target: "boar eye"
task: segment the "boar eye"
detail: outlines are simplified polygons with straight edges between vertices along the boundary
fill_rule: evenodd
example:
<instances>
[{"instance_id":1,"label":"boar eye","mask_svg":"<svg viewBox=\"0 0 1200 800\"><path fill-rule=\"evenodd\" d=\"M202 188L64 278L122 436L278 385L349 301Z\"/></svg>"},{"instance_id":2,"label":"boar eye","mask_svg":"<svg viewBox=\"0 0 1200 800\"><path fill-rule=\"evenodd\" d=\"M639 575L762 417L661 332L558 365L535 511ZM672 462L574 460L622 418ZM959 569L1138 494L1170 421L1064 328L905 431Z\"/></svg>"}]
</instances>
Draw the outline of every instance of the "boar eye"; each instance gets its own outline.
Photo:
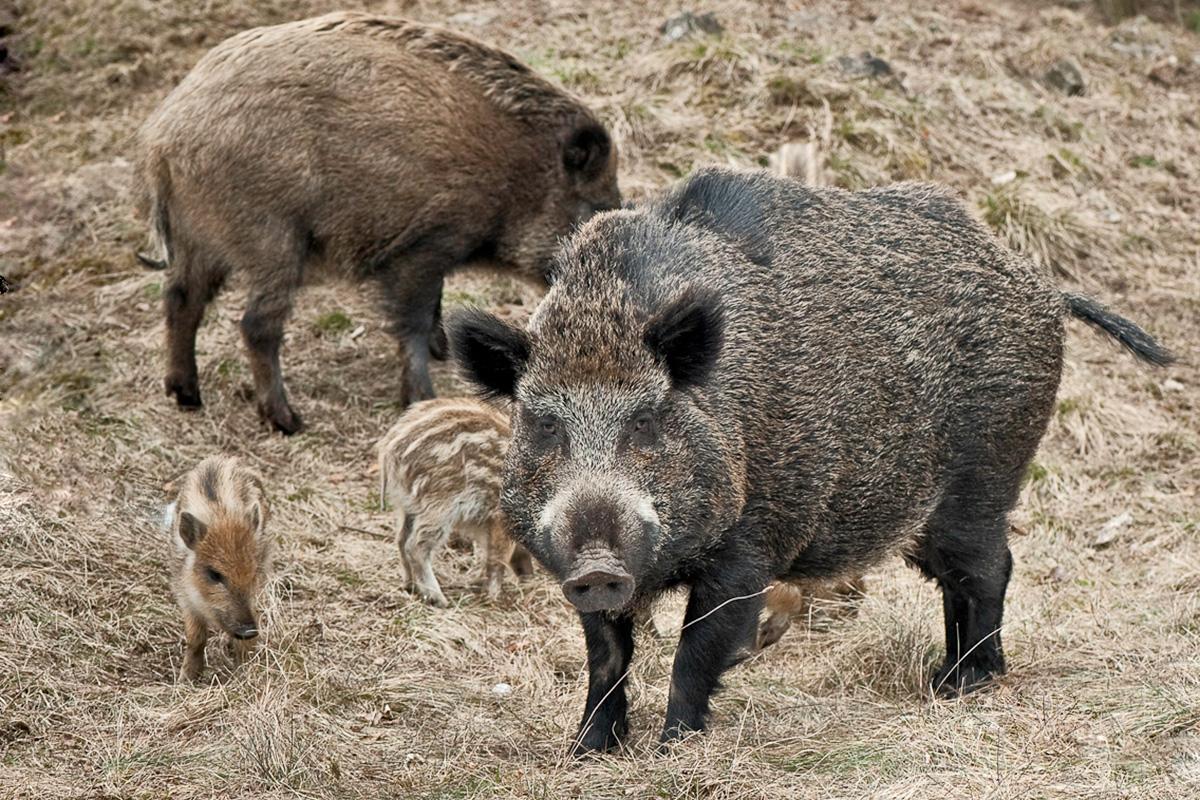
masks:
<instances>
[{"instance_id":1,"label":"boar eye","mask_svg":"<svg viewBox=\"0 0 1200 800\"><path fill-rule=\"evenodd\" d=\"M558 421L552 417L543 417L538 422L539 432L544 436L549 437L556 436L558 432Z\"/></svg>"},{"instance_id":2,"label":"boar eye","mask_svg":"<svg viewBox=\"0 0 1200 800\"><path fill-rule=\"evenodd\" d=\"M216 584L223 584L225 580L224 575L218 571L210 567L206 568L206 575L209 581Z\"/></svg>"},{"instance_id":3,"label":"boar eye","mask_svg":"<svg viewBox=\"0 0 1200 800\"><path fill-rule=\"evenodd\" d=\"M652 447L657 441L657 429L655 417L649 412L641 412L633 418L630 425L630 440L635 446L644 447Z\"/></svg>"}]
</instances>

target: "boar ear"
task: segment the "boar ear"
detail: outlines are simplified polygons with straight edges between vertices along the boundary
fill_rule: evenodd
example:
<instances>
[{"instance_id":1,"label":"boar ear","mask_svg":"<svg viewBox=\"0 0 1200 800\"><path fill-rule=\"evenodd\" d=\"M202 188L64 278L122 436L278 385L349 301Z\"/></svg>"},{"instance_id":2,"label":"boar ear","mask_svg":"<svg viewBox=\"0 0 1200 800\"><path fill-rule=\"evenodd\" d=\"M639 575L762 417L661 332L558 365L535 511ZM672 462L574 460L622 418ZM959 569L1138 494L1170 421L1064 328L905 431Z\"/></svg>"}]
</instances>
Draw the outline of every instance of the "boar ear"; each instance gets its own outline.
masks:
<instances>
[{"instance_id":1,"label":"boar ear","mask_svg":"<svg viewBox=\"0 0 1200 800\"><path fill-rule=\"evenodd\" d=\"M206 525L198 520L195 516L188 512L181 512L179 519L179 534L180 538L186 547L190 549L195 549L196 544L203 538L207 531Z\"/></svg>"},{"instance_id":2,"label":"boar ear","mask_svg":"<svg viewBox=\"0 0 1200 800\"><path fill-rule=\"evenodd\" d=\"M452 315L447 326L451 350L465 378L486 396L511 398L529 357L529 339L526 333L479 309L464 309Z\"/></svg>"},{"instance_id":3,"label":"boar ear","mask_svg":"<svg viewBox=\"0 0 1200 800\"><path fill-rule=\"evenodd\" d=\"M723 335L723 314L719 300L715 292L693 288L687 290L649 323L644 336L645 343L662 361L670 374L674 388L683 388L703 382L715 363L722 347Z\"/></svg>"},{"instance_id":4,"label":"boar ear","mask_svg":"<svg viewBox=\"0 0 1200 800\"><path fill-rule=\"evenodd\" d=\"M588 122L572 130L564 147L564 165L569 173L582 175L587 180L599 175L607 162L611 148L611 140L603 127L594 122Z\"/></svg>"}]
</instances>

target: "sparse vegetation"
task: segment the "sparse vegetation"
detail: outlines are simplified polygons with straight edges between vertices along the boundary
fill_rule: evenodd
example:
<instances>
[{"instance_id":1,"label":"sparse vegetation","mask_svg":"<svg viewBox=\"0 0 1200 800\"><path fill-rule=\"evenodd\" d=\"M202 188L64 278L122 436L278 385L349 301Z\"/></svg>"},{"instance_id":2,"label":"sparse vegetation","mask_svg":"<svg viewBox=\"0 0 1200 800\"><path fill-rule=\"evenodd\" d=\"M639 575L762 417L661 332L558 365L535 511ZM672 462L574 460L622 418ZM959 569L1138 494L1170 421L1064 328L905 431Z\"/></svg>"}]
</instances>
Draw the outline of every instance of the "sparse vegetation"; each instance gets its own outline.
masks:
<instances>
[{"instance_id":1,"label":"sparse vegetation","mask_svg":"<svg viewBox=\"0 0 1200 800\"><path fill-rule=\"evenodd\" d=\"M812 630L796 625L781 642L728 674L712 733L655 756L683 599L654 609L660 635L641 633L632 678L633 742L622 756L574 763L564 753L586 690L582 636L557 587L539 576L491 603L475 591L470 554L447 550L437 569L452 608L433 611L403 591L388 515L380 512L371 446L397 417L397 357L370 296L349 285L314 286L299 298L285 356L287 373L310 428L293 440L267 434L235 387L247 380L237 322L246 297L236 280L201 328L198 354L208 405L183 414L162 394L161 274L145 271L131 258L146 232L127 204L129 134L205 50L238 30L342 7L327 1L265 2L24 1L4 41L23 69L0 76L0 135L6 171L0 189L0 272L21 288L0 298L0 798L482 798L508 797L898 798L1194 798L1200 775L1200 441L1198 167L1196 37L1173 20L1134 18L1110 25L1090 3L898 3L876 11L846 0L787 6L725 0L708 3L726 32L665 45L656 29L665 14L642 3L479 6L478 21L450 21L463 8L447 0L368 5L456 26L527 56L602 112L620 146L622 189L636 201L701 162L754 165L790 138L817 142L831 181L849 189L912 177L942 182L962 194L1007 241L1143 324L1184 357L1168 374L1140 370L1081 325L1072 325L1059 404L1013 520L1014 571L1004 637L1012 671L995 690L956 702L933 702L922 688L941 651L938 592L897 561L873 569L858 616ZM280 565L263 649L242 669L212 646L210 685L175 686L182 637L167 586L166 547L155 531L166 482L217 450L249 457L272 484ZM481 303L520 319L535 306L537 291L509 278L467 273L450 280L445 303ZM1049 95L1032 78L1069 55L1089 78L1084 96ZM837 70L837 56L867 51L887 58L897 83L849 79ZM1146 77L1155 53L1178 53L1183 75L1169 91ZM1092 547L1096 530L1127 509L1136 519L1103 548ZM462 391L451 367L439 364L433 379L442 394ZM1007 171L1024 174L1004 186L991 181Z\"/></svg>"}]
</instances>

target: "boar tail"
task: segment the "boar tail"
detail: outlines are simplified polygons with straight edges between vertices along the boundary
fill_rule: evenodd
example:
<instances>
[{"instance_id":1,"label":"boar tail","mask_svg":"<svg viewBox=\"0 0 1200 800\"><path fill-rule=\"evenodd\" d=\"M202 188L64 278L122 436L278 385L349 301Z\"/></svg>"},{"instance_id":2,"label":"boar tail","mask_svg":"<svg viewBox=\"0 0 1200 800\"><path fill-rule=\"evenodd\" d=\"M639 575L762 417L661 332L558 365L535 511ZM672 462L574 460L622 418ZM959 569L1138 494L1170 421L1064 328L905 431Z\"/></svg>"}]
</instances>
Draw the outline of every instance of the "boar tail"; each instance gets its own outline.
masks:
<instances>
[{"instance_id":1,"label":"boar tail","mask_svg":"<svg viewBox=\"0 0 1200 800\"><path fill-rule=\"evenodd\" d=\"M171 259L170 225L168 209L168 200L170 181L166 165L163 163L151 178L147 190L149 198L151 253L137 252L136 257L144 267L154 270L164 270L169 266Z\"/></svg>"},{"instance_id":2,"label":"boar tail","mask_svg":"<svg viewBox=\"0 0 1200 800\"><path fill-rule=\"evenodd\" d=\"M1176 357L1136 324L1114 313L1095 300L1083 295L1066 293L1064 297L1068 309L1072 315L1111 336L1139 359L1158 366L1165 366L1174 362Z\"/></svg>"}]
</instances>

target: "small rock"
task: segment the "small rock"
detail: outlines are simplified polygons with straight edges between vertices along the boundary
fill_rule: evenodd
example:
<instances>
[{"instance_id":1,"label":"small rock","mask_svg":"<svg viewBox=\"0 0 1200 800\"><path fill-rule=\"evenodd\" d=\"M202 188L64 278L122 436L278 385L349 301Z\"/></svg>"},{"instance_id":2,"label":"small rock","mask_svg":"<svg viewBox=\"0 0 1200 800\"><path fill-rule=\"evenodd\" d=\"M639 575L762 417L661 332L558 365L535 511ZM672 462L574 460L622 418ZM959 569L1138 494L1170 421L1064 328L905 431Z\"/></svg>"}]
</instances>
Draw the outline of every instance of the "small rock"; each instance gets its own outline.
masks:
<instances>
[{"instance_id":1,"label":"small rock","mask_svg":"<svg viewBox=\"0 0 1200 800\"><path fill-rule=\"evenodd\" d=\"M837 60L839 68L848 75L854 77L870 77L875 78L892 74L892 69L889 63L882 59L874 56L868 52L864 52L856 56L840 56Z\"/></svg>"},{"instance_id":2,"label":"small rock","mask_svg":"<svg viewBox=\"0 0 1200 800\"><path fill-rule=\"evenodd\" d=\"M723 27L712 11L697 15L689 10L668 19L660 26L659 31L666 43L674 43L697 33L709 35L717 35L723 33Z\"/></svg>"},{"instance_id":3,"label":"small rock","mask_svg":"<svg viewBox=\"0 0 1200 800\"><path fill-rule=\"evenodd\" d=\"M1079 96L1085 93L1086 86L1083 74L1079 67L1069 59L1060 59L1046 71L1042 79L1046 85L1069 96Z\"/></svg>"},{"instance_id":4,"label":"small rock","mask_svg":"<svg viewBox=\"0 0 1200 800\"><path fill-rule=\"evenodd\" d=\"M146 303L139 303L135 306L138 311L145 312L150 311L150 306Z\"/></svg>"},{"instance_id":5,"label":"small rock","mask_svg":"<svg viewBox=\"0 0 1200 800\"><path fill-rule=\"evenodd\" d=\"M1122 219L1122 215L1115 210L1110 209L1104 213L1104 221L1111 224L1119 223Z\"/></svg>"},{"instance_id":6,"label":"small rock","mask_svg":"<svg viewBox=\"0 0 1200 800\"><path fill-rule=\"evenodd\" d=\"M991 181L993 185L998 186L1006 185L1016 180L1017 176L1017 172L1014 170L1009 170L1004 172L998 173L992 176Z\"/></svg>"},{"instance_id":7,"label":"small rock","mask_svg":"<svg viewBox=\"0 0 1200 800\"><path fill-rule=\"evenodd\" d=\"M350 332L349 337L352 340L356 340L362 336L365 332L365 325L358 325L354 330Z\"/></svg>"},{"instance_id":8,"label":"small rock","mask_svg":"<svg viewBox=\"0 0 1200 800\"><path fill-rule=\"evenodd\" d=\"M1092 547L1099 549L1107 546L1113 542L1117 537L1120 530L1130 523L1133 519L1132 515L1129 511L1125 511L1109 520L1100 528L1092 542Z\"/></svg>"},{"instance_id":9,"label":"small rock","mask_svg":"<svg viewBox=\"0 0 1200 800\"><path fill-rule=\"evenodd\" d=\"M512 692L512 688L510 684L503 682L495 684L492 688L492 693L499 697L509 696Z\"/></svg>"},{"instance_id":10,"label":"small rock","mask_svg":"<svg viewBox=\"0 0 1200 800\"><path fill-rule=\"evenodd\" d=\"M1183 391L1185 387L1183 383L1173 378L1166 378L1162 384L1162 390L1169 392L1176 392Z\"/></svg>"}]
</instances>

